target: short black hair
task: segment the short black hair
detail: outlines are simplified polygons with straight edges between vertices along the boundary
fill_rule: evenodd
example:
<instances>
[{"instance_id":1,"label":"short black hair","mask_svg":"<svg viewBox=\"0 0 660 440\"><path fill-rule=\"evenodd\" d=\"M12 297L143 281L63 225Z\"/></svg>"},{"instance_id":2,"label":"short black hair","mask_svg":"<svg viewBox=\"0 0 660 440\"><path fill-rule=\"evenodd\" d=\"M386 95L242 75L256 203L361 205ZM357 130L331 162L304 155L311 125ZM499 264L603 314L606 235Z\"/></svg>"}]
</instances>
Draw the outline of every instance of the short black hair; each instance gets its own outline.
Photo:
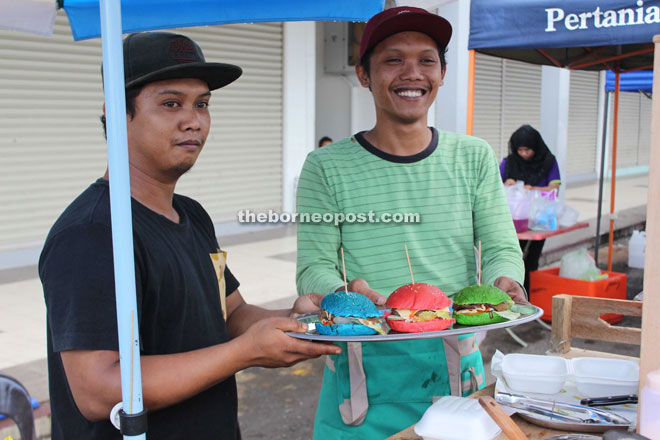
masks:
<instances>
[{"instance_id":1,"label":"short black hair","mask_svg":"<svg viewBox=\"0 0 660 440\"><path fill-rule=\"evenodd\" d=\"M360 60L360 64L365 71L368 77L370 75L370 59L373 54L374 49L377 45L366 51ZM441 69L445 70L446 64L446 59L447 47L441 47L436 43L440 60L441 65Z\"/></svg>"},{"instance_id":2,"label":"short black hair","mask_svg":"<svg viewBox=\"0 0 660 440\"><path fill-rule=\"evenodd\" d=\"M126 89L125 95L126 107L126 113L133 119L135 115L135 102L136 98L142 90L143 86ZM100 120L102 123L103 128L104 136L107 140L107 134L106 119L105 114L100 116Z\"/></svg>"},{"instance_id":3,"label":"short black hair","mask_svg":"<svg viewBox=\"0 0 660 440\"><path fill-rule=\"evenodd\" d=\"M319 147L323 146L324 143L328 141L332 143L333 141L330 137L326 136L323 136L323 137L319 139L318 145Z\"/></svg>"}]
</instances>

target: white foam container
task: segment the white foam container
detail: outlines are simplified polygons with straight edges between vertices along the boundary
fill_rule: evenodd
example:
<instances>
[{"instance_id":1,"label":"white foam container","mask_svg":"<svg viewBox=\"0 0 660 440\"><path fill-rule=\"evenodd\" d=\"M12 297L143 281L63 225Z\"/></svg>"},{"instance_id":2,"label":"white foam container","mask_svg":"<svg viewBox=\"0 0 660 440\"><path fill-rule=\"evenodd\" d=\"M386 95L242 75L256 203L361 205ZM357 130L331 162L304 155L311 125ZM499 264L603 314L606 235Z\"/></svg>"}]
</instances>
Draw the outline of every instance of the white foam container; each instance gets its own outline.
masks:
<instances>
[{"instance_id":1,"label":"white foam container","mask_svg":"<svg viewBox=\"0 0 660 440\"><path fill-rule=\"evenodd\" d=\"M491 440L498 436L501 430L476 399L453 396L444 396L428 408L421 419L413 428L416 434L426 440Z\"/></svg>"},{"instance_id":2,"label":"white foam container","mask_svg":"<svg viewBox=\"0 0 660 440\"><path fill-rule=\"evenodd\" d=\"M573 378L578 391L586 397L597 397L630 394L637 394L638 390L640 369L638 364L632 361L617 359L595 358L584 357L570 360L573 373Z\"/></svg>"},{"instance_id":3,"label":"white foam container","mask_svg":"<svg viewBox=\"0 0 660 440\"><path fill-rule=\"evenodd\" d=\"M505 355L502 361L502 373L509 388L515 391L524 392L546 394L554 394L560 392L569 374L568 366L566 359L559 357L524 354L517 354Z\"/></svg>"},{"instance_id":4,"label":"white foam container","mask_svg":"<svg viewBox=\"0 0 660 440\"><path fill-rule=\"evenodd\" d=\"M501 370L507 385L511 390L524 393L543 394L554 394L559 393L567 380L573 380L579 393L583 397L598 397L631 394L637 394L639 383L639 366L636 362L628 360L590 357L567 359L556 356L550 356L523 354L507 354L502 358Z\"/></svg>"}]
</instances>

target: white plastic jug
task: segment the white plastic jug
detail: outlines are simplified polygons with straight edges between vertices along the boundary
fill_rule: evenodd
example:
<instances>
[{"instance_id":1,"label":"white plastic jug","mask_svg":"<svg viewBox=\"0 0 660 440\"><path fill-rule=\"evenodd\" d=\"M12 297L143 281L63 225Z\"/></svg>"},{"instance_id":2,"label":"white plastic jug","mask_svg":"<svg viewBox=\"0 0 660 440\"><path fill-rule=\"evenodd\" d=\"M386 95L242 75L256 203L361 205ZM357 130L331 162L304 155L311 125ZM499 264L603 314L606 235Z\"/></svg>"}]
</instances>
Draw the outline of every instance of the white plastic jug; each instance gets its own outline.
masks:
<instances>
[{"instance_id":1,"label":"white plastic jug","mask_svg":"<svg viewBox=\"0 0 660 440\"><path fill-rule=\"evenodd\" d=\"M628 252L628 267L642 269L644 268L645 253L646 231L640 231L634 230L632 236L629 241Z\"/></svg>"}]
</instances>

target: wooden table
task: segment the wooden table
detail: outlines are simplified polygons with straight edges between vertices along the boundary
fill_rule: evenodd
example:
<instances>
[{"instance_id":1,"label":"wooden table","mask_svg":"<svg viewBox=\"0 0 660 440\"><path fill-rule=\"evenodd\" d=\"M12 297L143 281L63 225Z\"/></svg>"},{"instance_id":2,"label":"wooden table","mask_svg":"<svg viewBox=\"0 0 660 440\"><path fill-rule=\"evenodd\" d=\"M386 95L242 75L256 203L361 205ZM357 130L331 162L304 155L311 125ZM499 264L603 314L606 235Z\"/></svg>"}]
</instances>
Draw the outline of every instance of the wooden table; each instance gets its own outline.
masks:
<instances>
[{"instance_id":1,"label":"wooden table","mask_svg":"<svg viewBox=\"0 0 660 440\"><path fill-rule=\"evenodd\" d=\"M517 425L530 440L541 440L554 435L566 434L568 432L550 429L535 425L526 421L515 413L512 418ZM577 349L570 353L561 357L602 357L623 359L632 360L639 360L638 358L634 358L606 353L586 350ZM416 434L413 429L414 425L386 439L387 440L422 440L422 438ZM494 396L495 383L469 396L471 398L478 398L482 396ZM502 432L495 440L506 440L507 436Z\"/></svg>"}]
</instances>

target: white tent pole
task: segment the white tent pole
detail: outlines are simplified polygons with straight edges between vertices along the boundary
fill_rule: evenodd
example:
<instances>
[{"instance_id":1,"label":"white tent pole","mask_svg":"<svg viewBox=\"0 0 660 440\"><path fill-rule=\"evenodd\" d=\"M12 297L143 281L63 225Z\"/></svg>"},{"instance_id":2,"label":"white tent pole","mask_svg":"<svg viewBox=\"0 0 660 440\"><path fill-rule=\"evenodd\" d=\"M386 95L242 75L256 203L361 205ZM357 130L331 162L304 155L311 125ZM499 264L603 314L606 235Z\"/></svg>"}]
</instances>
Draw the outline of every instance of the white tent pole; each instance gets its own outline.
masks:
<instances>
[{"instance_id":1,"label":"white tent pole","mask_svg":"<svg viewBox=\"0 0 660 440\"><path fill-rule=\"evenodd\" d=\"M104 76L105 105L108 145L108 159L115 285L122 393L123 413L131 415L139 415L143 410L139 341L139 330L137 316L132 225L130 184L126 124L126 112L120 0L100 0L101 24ZM144 431L135 435L125 435L135 431L122 429L125 439L145 439Z\"/></svg>"},{"instance_id":2,"label":"white tent pole","mask_svg":"<svg viewBox=\"0 0 660 440\"><path fill-rule=\"evenodd\" d=\"M594 248L594 257L596 265L598 265L600 242L600 234L601 224L603 191L605 176L606 148L607 150L607 136L608 120L609 116L608 112L609 108L609 102L610 92L605 91L605 103L601 144L600 168L599 179L599 190L596 227L596 234Z\"/></svg>"}]
</instances>

